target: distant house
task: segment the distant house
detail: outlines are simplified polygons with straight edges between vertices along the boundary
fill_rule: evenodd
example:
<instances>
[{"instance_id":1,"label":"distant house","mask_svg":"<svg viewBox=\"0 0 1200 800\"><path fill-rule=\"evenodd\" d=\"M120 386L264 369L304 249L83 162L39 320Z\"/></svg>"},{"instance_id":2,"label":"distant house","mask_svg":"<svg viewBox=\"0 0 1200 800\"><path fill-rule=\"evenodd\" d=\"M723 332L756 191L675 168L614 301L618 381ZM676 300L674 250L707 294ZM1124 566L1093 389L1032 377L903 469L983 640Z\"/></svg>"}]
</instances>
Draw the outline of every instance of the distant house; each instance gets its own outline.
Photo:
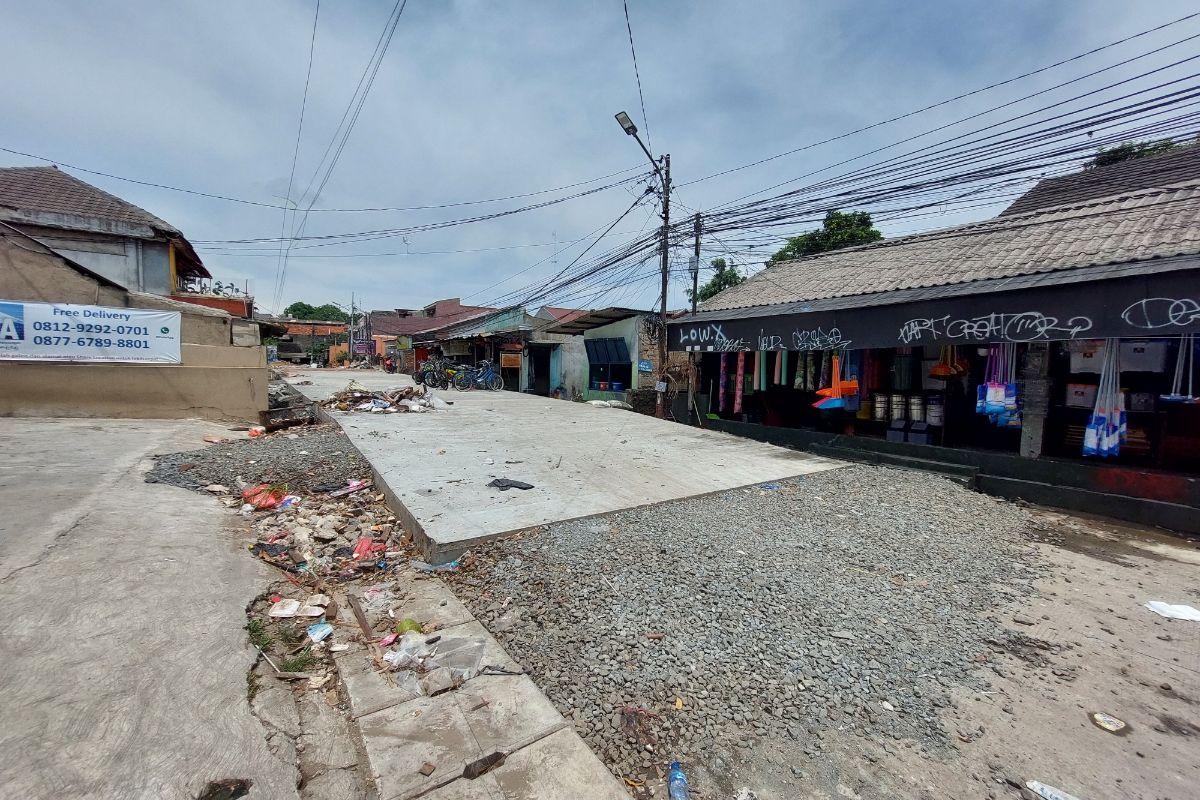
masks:
<instances>
[{"instance_id":1,"label":"distant house","mask_svg":"<svg viewBox=\"0 0 1200 800\"><path fill-rule=\"evenodd\" d=\"M0 168L0 221L8 224L89 270L131 291L138 291L219 309L244 318L251 318L252 299L231 287L213 292L212 276L182 231L147 211L53 167Z\"/></svg>"},{"instance_id":2,"label":"distant house","mask_svg":"<svg viewBox=\"0 0 1200 800\"><path fill-rule=\"evenodd\" d=\"M363 336L374 343L375 355L382 357L391 354L399 360L398 369L403 372L412 372L419 362L429 357L428 346L414 346L412 338L416 334L459 323L495 311L489 307L463 305L459 298L447 298L433 302L419 309L403 309L372 311L366 316Z\"/></svg>"}]
</instances>

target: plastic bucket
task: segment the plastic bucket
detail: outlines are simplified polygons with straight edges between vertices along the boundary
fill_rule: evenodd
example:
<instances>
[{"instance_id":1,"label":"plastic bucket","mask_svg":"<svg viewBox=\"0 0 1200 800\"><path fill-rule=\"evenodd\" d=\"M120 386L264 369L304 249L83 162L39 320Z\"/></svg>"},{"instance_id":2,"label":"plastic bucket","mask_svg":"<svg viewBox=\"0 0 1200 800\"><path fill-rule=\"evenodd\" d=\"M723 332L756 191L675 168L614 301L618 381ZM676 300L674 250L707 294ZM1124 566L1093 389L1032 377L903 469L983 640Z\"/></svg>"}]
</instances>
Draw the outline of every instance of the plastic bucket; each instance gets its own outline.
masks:
<instances>
[{"instance_id":1,"label":"plastic bucket","mask_svg":"<svg viewBox=\"0 0 1200 800\"><path fill-rule=\"evenodd\" d=\"M605 381L600 381L598 387L600 391L609 391L609 383Z\"/></svg>"},{"instance_id":2,"label":"plastic bucket","mask_svg":"<svg viewBox=\"0 0 1200 800\"><path fill-rule=\"evenodd\" d=\"M920 422L925 421L925 401L923 396L915 395L908 398L909 419L915 422Z\"/></svg>"},{"instance_id":3,"label":"plastic bucket","mask_svg":"<svg viewBox=\"0 0 1200 800\"><path fill-rule=\"evenodd\" d=\"M906 419L907 407L906 395L897 393L890 396L890 414L889 419L894 420L901 420Z\"/></svg>"},{"instance_id":4,"label":"plastic bucket","mask_svg":"<svg viewBox=\"0 0 1200 800\"><path fill-rule=\"evenodd\" d=\"M888 419L890 406L888 395L881 393L875 393L872 399L872 407L873 419L877 421L885 421Z\"/></svg>"},{"instance_id":5,"label":"plastic bucket","mask_svg":"<svg viewBox=\"0 0 1200 800\"><path fill-rule=\"evenodd\" d=\"M944 406L941 397L930 397L926 407L926 422L930 425L939 427L944 425Z\"/></svg>"},{"instance_id":6,"label":"plastic bucket","mask_svg":"<svg viewBox=\"0 0 1200 800\"><path fill-rule=\"evenodd\" d=\"M612 391L623 391L623 382L611 382L610 387Z\"/></svg>"}]
</instances>

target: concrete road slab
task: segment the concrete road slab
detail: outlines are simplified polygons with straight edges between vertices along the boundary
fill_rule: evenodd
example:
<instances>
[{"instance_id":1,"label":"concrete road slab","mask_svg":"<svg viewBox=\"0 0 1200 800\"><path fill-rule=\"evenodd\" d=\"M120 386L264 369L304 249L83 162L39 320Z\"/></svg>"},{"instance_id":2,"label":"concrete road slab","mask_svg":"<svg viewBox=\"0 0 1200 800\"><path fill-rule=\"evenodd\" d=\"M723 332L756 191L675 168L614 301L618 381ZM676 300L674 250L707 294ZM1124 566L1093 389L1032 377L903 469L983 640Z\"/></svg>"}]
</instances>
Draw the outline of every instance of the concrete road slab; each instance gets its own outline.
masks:
<instances>
[{"instance_id":1,"label":"concrete road slab","mask_svg":"<svg viewBox=\"0 0 1200 800\"><path fill-rule=\"evenodd\" d=\"M343 673L342 677L350 702L352 717L356 719L400 704L424 696L416 674L406 671L391 673L393 682L389 684L386 678L372 669L365 669L354 673Z\"/></svg>"},{"instance_id":2,"label":"concrete road slab","mask_svg":"<svg viewBox=\"0 0 1200 800\"><path fill-rule=\"evenodd\" d=\"M246 674L255 657L245 638L245 603L267 584L269 568L246 555L238 534L224 527L229 517L210 498L178 488L142 483L150 454L199 447L205 434L225 432L222 427L193 421L0 419L0 509L0 598L5 610L0 679L4 724L0 728L0 785L6 798L154 798L194 800L210 781L239 777L253 781L250 797L273 800L298 796L296 768L270 753L262 726L246 700Z\"/></svg>"},{"instance_id":3,"label":"concrete road slab","mask_svg":"<svg viewBox=\"0 0 1200 800\"><path fill-rule=\"evenodd\" d=\"M487 773L473 780L462 778L422 796L422 800L505 800L503 795L493 776Z\"/></svg>"},{"instance_id":4,"label":"concrete road slab","mask_svg":"<svg viewBox=\"0 0 1200 800\"><path fill-rule=\"evenodd\" d=\"M332 413L333 417L370 462L391 502L433 558L448 561L477 541L555 521L584 517L836 468L841 462L630 412L509 392L448 391L437 394L455 405L449 410L417 414ZM322 399L345 387L351 379L375 390L412 382L406 377L370 371L310 370L291 381L312 381L296 387L312 399ZM486 485L499 476L534 484L534 489L501 491Z\"/></svg>"},{"instance_id":5,"label":"concrete road slab","mask_svg":"<svg viewBox=\"0 0 1200 800\"><path fill-rule=\"evenodd\" d=\"M358 721L372 771L375 776L381 800L410 797L445 783L450 779L461 775L467 764L479 759L483 754L475 741L469 724L452 695L445 694L432 698L424 697L361 717ZM435 769L428 777L419 772L425 763L432 764Z\"/></svg>"},{"instance_id":6,"label":"concrete road slab","mask_svg":"<svg viewBox=\"0 0 1200 800\"><path fill-rule=\"evenodd\" d=\"M563 729L509 756L504 763L491 772L505 800L575 800L586 797L590 800L628 800L628 796L573 730Z\"/></svg>"},{"instance_id":7,"label":"concrete road slab","mask_svg":"<svg viewBox=\"0 0 1200 800\"><path fill-rule=\"evenodd\" d=\"M476 741L485 754L510 750L516 742L534 741L565 726L566 721L528 676L485 676L475 677L453 694L469 724Z\"/></svg>"}]
</instances>

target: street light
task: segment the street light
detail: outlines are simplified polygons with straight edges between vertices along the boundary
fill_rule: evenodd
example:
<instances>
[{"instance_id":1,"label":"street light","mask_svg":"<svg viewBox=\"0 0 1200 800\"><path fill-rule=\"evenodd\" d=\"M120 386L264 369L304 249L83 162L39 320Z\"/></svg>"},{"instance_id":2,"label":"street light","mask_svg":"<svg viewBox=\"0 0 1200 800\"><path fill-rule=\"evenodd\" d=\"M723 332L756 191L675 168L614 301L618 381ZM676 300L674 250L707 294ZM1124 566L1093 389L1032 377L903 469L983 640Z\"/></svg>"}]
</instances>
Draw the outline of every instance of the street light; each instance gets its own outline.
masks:
<instances>
[{"instance_id":1,"label":"street light","mask_svg":"<svg viewBox=\"0 0 1200 800\"><path fill-rule=\"evenodd\" d=\"M661 237L661 287L659 361L659 382L665 384L668 354L667 341L667 302L669 270L669 259L668 248L669 236L670 154L665 154L662 158L662 168L638 135L638 129L628 114L623 111L615 114L615 118L625 133L635 139L651 163L660 180L662 191L661 197L662 207L661 215L663 223ZM662 419L665 415L664 392L657 391L656 416Z\"/></svg>"}]
</instances>

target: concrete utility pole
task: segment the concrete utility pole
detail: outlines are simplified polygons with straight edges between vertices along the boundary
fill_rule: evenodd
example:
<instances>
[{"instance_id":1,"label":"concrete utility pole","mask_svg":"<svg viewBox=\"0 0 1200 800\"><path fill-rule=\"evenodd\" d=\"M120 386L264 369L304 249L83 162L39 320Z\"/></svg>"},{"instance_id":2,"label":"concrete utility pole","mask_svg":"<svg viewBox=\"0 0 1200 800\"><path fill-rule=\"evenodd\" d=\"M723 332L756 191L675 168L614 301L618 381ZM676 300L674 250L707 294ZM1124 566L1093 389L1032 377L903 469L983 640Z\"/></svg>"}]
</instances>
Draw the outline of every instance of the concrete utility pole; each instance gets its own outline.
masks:
<instances>
[{"instance_id":1,"label":"concrete utility pole","mask_svg":"<svg viewBox=\"0 0 1200 800\"><path fill-rule=\"evenodd\" d=\"M659 348L659 380L665 383L667 375L668 345L667 336L667 310L669 275L669 222L670 200L670 155L666 153L663 157L664 168L662 180L662 216L661 271L660 337ZM665 392L657 392L656 417L665 418Z\"/></svg>"},{"instance_id":2,"label":"concrete utility pole","mask_svg":"<svg viewBox=\"0 0 1200 800\"><path fill-rule=\"evenodd\" d=\"M690 266L692 280L691 307L692 314L696 314L698 303L698 282L700 258L701 217L698 211L693 218L694 252ZM688 350L688 396L686 418L690 420L694 405L696 374L695 353ZM697 424L701 424L697 410Z\"/></svg>"}]
</instances>

